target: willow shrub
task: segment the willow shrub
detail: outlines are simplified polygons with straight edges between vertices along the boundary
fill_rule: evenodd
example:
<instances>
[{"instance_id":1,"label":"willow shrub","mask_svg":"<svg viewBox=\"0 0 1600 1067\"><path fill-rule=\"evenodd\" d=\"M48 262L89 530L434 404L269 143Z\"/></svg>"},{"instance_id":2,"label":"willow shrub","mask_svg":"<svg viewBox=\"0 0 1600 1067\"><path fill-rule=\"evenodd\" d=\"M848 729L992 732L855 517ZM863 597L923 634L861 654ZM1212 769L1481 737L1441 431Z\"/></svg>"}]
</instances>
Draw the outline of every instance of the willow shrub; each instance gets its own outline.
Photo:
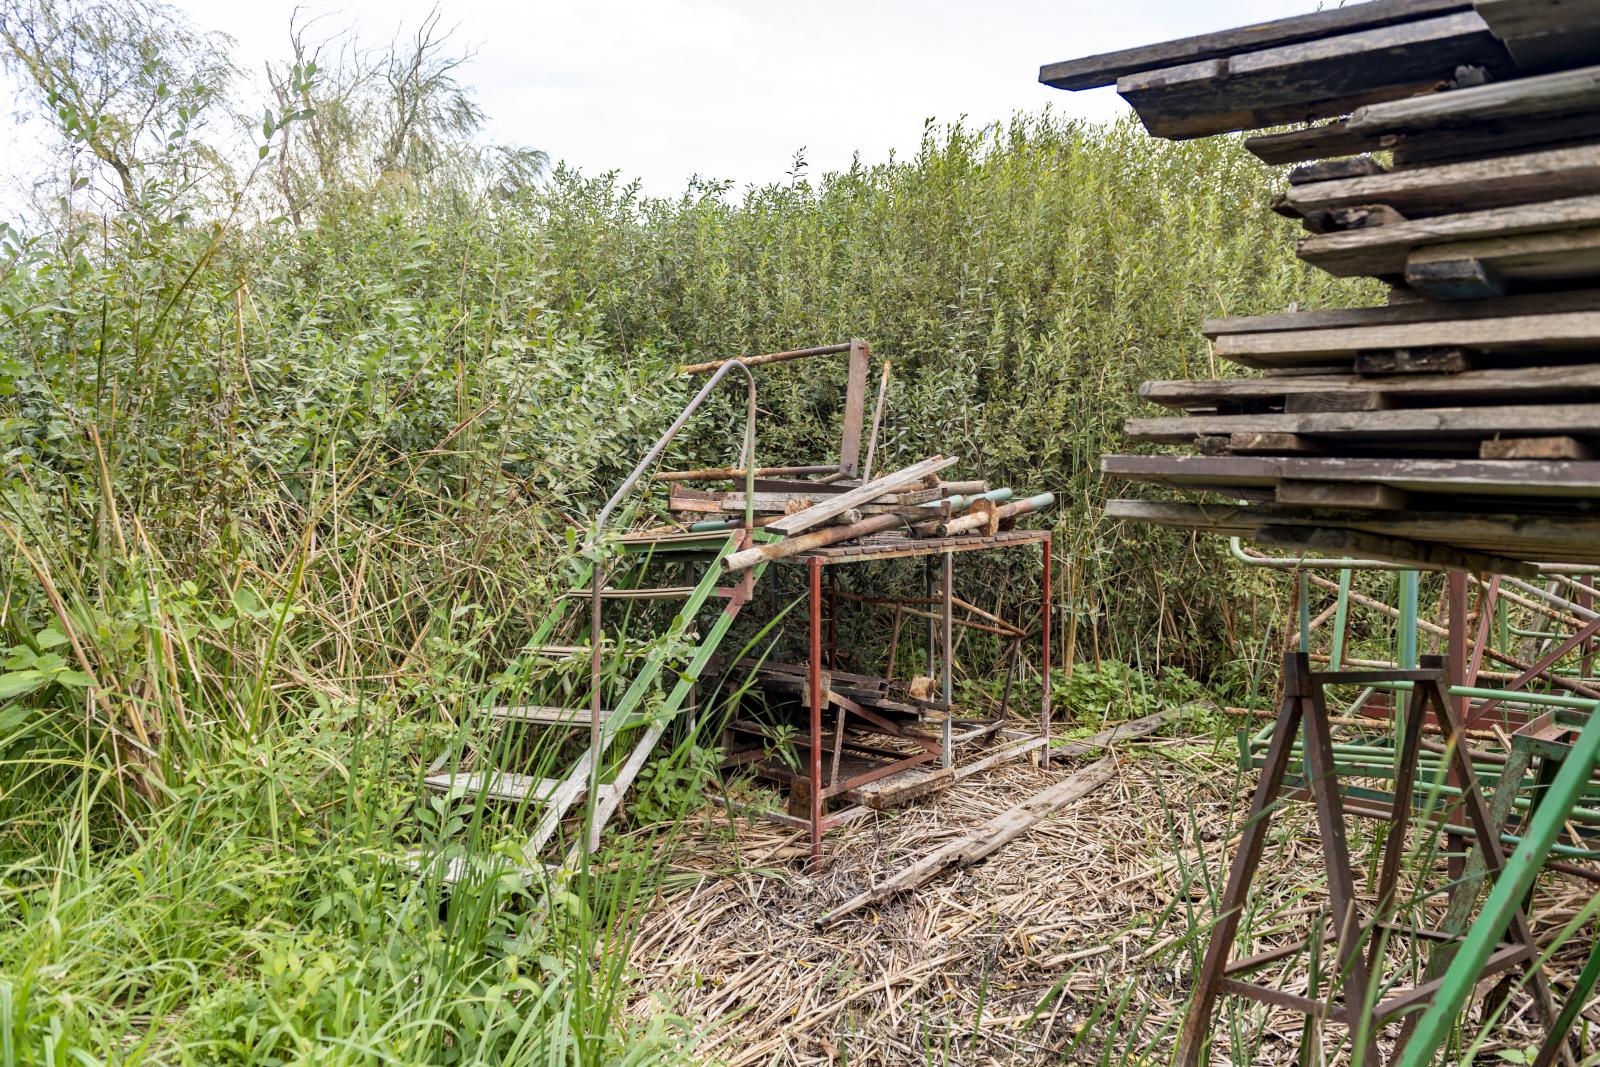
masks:
<instances>
[{"instance_id":1,"label":"willow shrub","mask_svg":"<svg viewBox=\"0 0 1600 1067\"><path fill-rule=\"evenodd\" d=\"M548 243L552 305L584 307L618 352L692 359L790 348L859 336L894 363L882 465L911 462L937 452L962 457L961 469L1026 492L1053 491L1060 502L1051 519L1086 649L1108 639L1119 655L1211 673L1241 652L1255 624L1238 616L1242 597L1260 585L1232 569L1216 543L1105 522L1101 506L1114 489L1097 474L1100 455L1126 448L1119 429L1140 407L1135 390L1142 379L1224 375L1196 328L1205 317L1343 304L1372 295L1300 265L1291 252L1295 228L1266 207L1282 178L1228 137L1178 145L1151 139L1131 120L1103 128L1044 113L981 129L929 127L916 157L753 189L735 198L725 186L699 185L677 200L646 199L611 175L592 178L561 170L538 206ZM813 361L763 371L762 463L814 462L829 456L839 413L841 367ZM733 408L692 431L697 460L734 459Z\"/></svg>"}]
</instances>

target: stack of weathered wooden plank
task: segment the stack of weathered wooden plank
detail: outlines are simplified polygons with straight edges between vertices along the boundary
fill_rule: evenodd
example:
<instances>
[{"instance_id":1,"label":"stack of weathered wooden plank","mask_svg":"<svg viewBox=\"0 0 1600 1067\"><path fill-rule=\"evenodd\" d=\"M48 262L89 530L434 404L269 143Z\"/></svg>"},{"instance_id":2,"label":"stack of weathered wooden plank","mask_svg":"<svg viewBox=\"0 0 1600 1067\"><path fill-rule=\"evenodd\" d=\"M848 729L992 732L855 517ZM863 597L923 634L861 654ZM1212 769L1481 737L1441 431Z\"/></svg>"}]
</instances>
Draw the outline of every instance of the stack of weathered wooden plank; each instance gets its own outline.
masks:
<instances>
[{"instance_id":1,"label":"stack of weathered wooden plank","mask_svg":"<svg viewBox=\"0 0 1600 1067\"><path fill-rule=\"evenodd\" d=\"M668 508L692 530L742 526L748 507L752 524L784 539L772 539L725 557L724 567L737 572L764 561L773 561L821 550L836 554L852 543L867 542L877 549L894 548L902 543L976 539L998 543L1021 517L1049 507L1055 498L1047 492L1015 501L1009 488L992 490L986 481L943 481L939 475L958 460L936 455L906 468L868 480L840 478L810 479L755 477L747 493L742 471L668 472L657 477L670 483ZM714 491L688 488L686 481L736 482L735 487Z\"/></svg>"},{"instance_id":2,"label":"stack of weathered wooden plank","mask_svg":"<svg viewBox=\"0 0 1600 1067\"><path fill-rule=\"evenodd\" d=\"M1299 258L1335 275L1378 278L1392 286L1384 306L1213 320L1202 327L1218 356L1261 373L1257 377L1144 383L1142 396L1182 414L1129 421L1130 440L1192 447L1199 455L1107 455L1107 474L1228 498L1224 505L1118 500L1109 505L1112 516L1234 534L1317 554L1360 554L1426 565L1526 572L1528 561L1600 562L1600 303L1600 0L1377 0L1289 19L1044 67L1040 80L1070 90L1115 83L1152 134L1178 139L1296 123L1306 125L1247 136L1245 145L1266 163L1298 163L1272 207L1305 225Z\"/></svg>"}]
</instances>

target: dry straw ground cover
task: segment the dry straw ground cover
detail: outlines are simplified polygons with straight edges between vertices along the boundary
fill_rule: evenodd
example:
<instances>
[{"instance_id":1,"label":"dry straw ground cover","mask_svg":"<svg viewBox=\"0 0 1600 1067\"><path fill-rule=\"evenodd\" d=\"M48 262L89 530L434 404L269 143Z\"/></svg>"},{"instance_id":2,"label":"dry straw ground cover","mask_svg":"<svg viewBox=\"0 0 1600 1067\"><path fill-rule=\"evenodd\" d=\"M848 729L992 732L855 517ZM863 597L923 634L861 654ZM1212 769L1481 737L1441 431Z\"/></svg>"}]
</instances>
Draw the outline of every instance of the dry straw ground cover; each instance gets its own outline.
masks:
<instances>
[{"instance_id":1,"label":"dry straw ground cover","mask_svg":"<svg viewBox=\"0 0 1600 1067\"><path fill-rule=\"evenodd\" d=\"M981 865L957 871L818 933L815 917L929 851L1095 760L1090 755L1045 773L1019 764L990 773L961 789L856 823L828 837L831 866L817 879L800 874L805 841L787 829L737 820L709 806L692 822L664 896L643 924L632 955L646 991L632 1006L633 1013L679 1012L701 1033L700 1054L729 1065L1167 1063L1189 989L1193 951L1201 947L1245 795L1231 741L1166 737L1119 744L1116 774L1109 783L1046 820ZM1321 904L1320 848L1308 807L1296 804L1281 816L1258 882L1265 901L1252 920L1264 947L1287 940L1286 927L1302 928ZM1341 1032L1305 1035L1297 1014L1229 1005L1219 1012L1214 1063L1296 1063L1308 1035L1310 1063L1348 1063ZM1539 928L1547 939L1581 907L1590 890L1566 878L1541 882ZM1518 1056L1536 1031L1520 994L1499 1037L1478 1051L1485 1062ZM1303 990L1303 973L1286 967L1260 976L1266 982ZM1567 981L1582 963L1580 948L1558 957L1558 977ZM1391 963L1403 967L1405 953L1397 947Z\"/></svg>"}]
</instances>

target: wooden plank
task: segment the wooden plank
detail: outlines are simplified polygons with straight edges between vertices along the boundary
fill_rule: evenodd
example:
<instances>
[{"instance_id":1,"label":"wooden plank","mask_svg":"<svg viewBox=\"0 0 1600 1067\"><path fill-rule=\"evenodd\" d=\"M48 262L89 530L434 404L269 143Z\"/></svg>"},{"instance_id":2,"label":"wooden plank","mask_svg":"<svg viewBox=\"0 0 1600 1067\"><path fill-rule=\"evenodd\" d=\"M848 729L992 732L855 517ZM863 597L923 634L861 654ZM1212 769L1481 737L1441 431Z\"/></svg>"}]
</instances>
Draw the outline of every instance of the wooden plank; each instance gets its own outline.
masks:
<instances>
[{"instance_id":1,"label":"wooden plank","mask_svg":"<svg viewBox=\"0 0 1600 1067\"><path fill-rule=\"evenodd\" d=\"M1247 432L1227 434L1227 450L1234 454L1286 454L1299 453L1320 454L1326 450L1313 442L1294 434Z\"/></svg>"},{"instance_id":2,"label":"wooden plank","mask_svg":"<svg viewBox=\"0 0 1600 1067\"><path fill-rule=\"evenodd\" d=\"M1207 319L1200 326L1201 333L1211 339L1230 334L1369 326L1552 314L1579 311L1600 310L1600 289L1592 288L1553 293L1531 293L1468 304L1434 300L1402 290L1393 290L1390 296L1403 298L1390 304L1370 307L1300 310L1260 315Z\"/></svg>"},{"instance_id":3,"label":"wooden plank","mask_svg":"<svg viewBox=\"0 0 1600 1067\"><path fill-rule=\"evenodd\" d=\"M1280 212L1296 217L1366 204L1386 204L1412 219L1600 193L1600 144L1529 152L1522 154L1293 185L1284 193L1278 205Z\"/></svg>"},{"instance_id":4,"label":"wooden plank","mask_svg":"<svg viewBox=\"0 0 1600 1067\"><path fill-rule=\"evenodd\" d=\"M1482 459L1590 460L1595 459L1595 451L1590 446L1568 435L1547 436L1495 439L1482 442L1479 454Z\"/></svg>"},{"instance_id":5,"label":"wooden plank","mask_svg":"<svg viewBox=\"0 0 1600 1067\"><path fill-rule=\"evenodd\" d=\"M1481 300L1505 296L1509 285L1504 275L1492 264L1481 259L1463 255L1451 245L1435 256L1424 255L1435 250L1423 249L1409 256L1404 276L1407 285L1432 297L1444 300Z\"/></svg>"},{"instance_id":6,"label":"wooden plank","mask_svg":"<svg viewBox=\"0 0 1600 1067\"><path fill-rule=\"evenodd\" d=\"M1242 488L1272 487L1282 479L1380 482L1421 494L1527 497L1541 498L1553 504L1559 500L1591 501L1600 495L1600 462L1354 457L1219 457L1111 454L1101 458L1101 469L1106 475L1173 485L1223 485Z\"/></svg>"},{"instance_id":7,"label":"wooden plank","mask_svg":"<svg viewBox=\"0 0 1600 1067\"><path fill-rule=\"evenodd\" d=\"M1410 502L1405 492L1380 483L1317 481L1286 479L1278 483L1274 497L1279 504L1318 508L1346 508L1388 510L1400 510Z\"/></svg>"},{"instance_id":8,"label":"wooden plank","mask_svg":"<svg viewBox=\"0 0 1600 1067\"><path fill-rule=\"evenodd\" d=\"M1265 367L1328 364L1353 358L1358 352L1429 347L1454 347L1476 352L1508 350L1525 353L1548 352L1590 348L1600 341L1600 310L1543 315L1476 318L1354 327L1222 335L1214 342L1217 356L1248 366Z\"/></svg>"},{"instance_id":9,"label":"wooden plank","mask_svg":"<svg viewBox=\"0 0 1600 1067\"><path fill-rule=\"evenodd\" d=\"M899 471L886 475L852 491L834 496L769 525L769 530L791 536L827 521L858 505L872 502L884 495L915 486L925 478L953 465L957 459L935 456Z\"/></svg>"},{"instance_id":10,"label":"wooden plank","mask_svg":"<svg viewBox=\"0 0 1600 1067\"><path fill-rule=\"evenodd\" d=\"M1491 30L1505 45L1519 66L1527 68L1549 67L1583 61L1600 54L1600 0L1477 0L1474 6Z\"/></svg>"},{"instance_id":11,"label":"wooden plank","mask_svg":"<svg viewBox=\"0 0 1600 1067\"><path fill-rule=\"evenodd\" d=\"M1594 137L1593 114L1600 110L1600 65L1530 77L1499 81L1362 107L1347 119L1319 127L1246 138L1246 148L1267 163L1291 163L1327 156L1386 150L1439 155L1464 155ZM1429 151L1430 139L1440 142Z\"/></svg>"},{"instance_id":12,"label":"wooden plank","mask_svg":"<svg viewBox=\"0 0 1600 1067\"><path fill-rule=\"evenodd\" d=\"M1410 251L1419 247L1548 231L1600 226L1600 194L1470 212L1300 239L1296 251L1302 260L1337 276L1403 274Z\"/></svg>"},{"instance_id":13,"label":"wooden plank","mask_svg":"<svg viewBox=\"0 0 1600 1067\"><path fill-rule=\"evenodd\" d=\"M1128 420L1123 429L1130 440L1172 444L1186 443L1201 434L1266 433L1294 434L1309 438L1337 438L1349 441L1373 441L1389 444L1427 442L1530 433L1591 435L1600 434L1600 403L1401 409L1360 412L1339 412L1190 416Z\"/></svg>"},{"instance_id":14,"label":"wooden plank","mask_svg":"<svg viewBox=\"0 0 1600 1067\"><path fill-rule=\"evenodd\" d=\"M945 871L966 866L984 859L1027 831L1038 822L1111 780L1116 770L1115 758L1107 758L1073 774L1010 808L972 831L951 841L870 889L846 901L819 918L816 924L822 929L860 908L923 885Z\"/></svg>"},{"instance_id":15,"label":"wooden plank","mask_svg":"<svg viewBox=\"0 0 1600 1067\"><path fill-rule=\"evenodd\" d=\"M1040 70L1039 81L1057 88L1074 91L1114 84L1118 78L1129 74L1324 37L1330 35L1394 24L1469 9L1471 0L1379 0L1375 2L1351 4L1307 14L1043 65Z\"/></svg>"},{"instance_id":16,"label":"wooden plank","mask_svg":"<svg viewBox=\"0 0 1600 1067\"><path fill-rule=\"evenodd\" d=\"M1510 56L1475 12L1463 11L1435 17L1126 75L1118 80L1118 92L1133 105L1150 134L1182 139L1343 114L1356 108L1407 97L1451 81L1460 66L1480 66L1496 74L1512 70Z\"/></svg>"},{"instance_id":17,"label":"wooden plank","mask_svg":"<svg viewBox=\"0 0 1600 1067\"><path fill-rule=\"evenodd\" d=\"M845 405L842 422L839 470L847 477L856 477L860 472L860 456L868 372L870 361L870 346L864 341L853 339L849 345Z\"/></svg>"},{"instance_id":18,"label":"wooden plank","mask_svg":"<svg viewBox=\"0 0 1600 1067\"><path fill-rule=\"evenodd\" d=\"M1294 168L1288 175L1288 182L1291 187L1307 184L1315 184L1380 175L1388 172L1385 166L1369 155L1336 159L1316 161Z\"/></svg>"},{"instance_id":19,"label":"wooden plank","mask_svg":"<svg viewBox=\"0 0 1600 1067\"><path fill-rule=\"evenodd\" d=\"M1531 563L1485 552L1460 549L1436 543L1418 541L1344 528L1264 525L1256 529L1253 539L1259 543L1317 556L1343 555L1356 558L1385 560L1433 570L1462 570L1474 573L1495 573L1521 577L1534 577L1539 570Z\"/></svg>"},{"instance_id":20,"label":"wooden plank","mask_svg":"<svg viewBox=\"0 0 1600 1067\"><path fill-rule=\"evenodd\" d=\"M1245 505L1202 504L1120 499L1106 502L1105 517L1221 536L1250 536L1261 524L1327 526L1333 524L1420 541L1434 541L1544 561L1585 562L1600 557L1600 516L1532 515L1507 512L1408 510L1364 514L1349 510L1322 510L1269 503Z\"/></svg>"},{"instance_id":21,"label":"wooden plank","mask_svg":"<svg viewBox=\"0 0 1600 1067\"><path fill-rule=\"evenodd\" d=\"M1304 229L1315 234L1331 233L1382 225L1390 225L1406 221L1405 217L1393 208L1382 204L1371 204L1349 207L1340 207L1322 211L1311 212L1303 217Z\"/></svg>"},{"instance_id":22,"label":"wooden plank","mask_svg":"<svg viewBox=\"0 0 1600 1067\"><path fill-rule=\"evenodd\" d=\"M1600 276L1600 224L1586 227L1515 235L1417 248L1408 254L1404 274L1409 283L1413 278L1435 287L1427 290L1432 297L1445 295L1437 283L1441 274L1448 277L1452 269L1460 275L1459 263L1475 264L1487 282L1477 288L1488 296L1502 295L1506 283L1576 282Z\"/></svg>"},{"instance_id":23,"label":"wooden plank","mask_svg":"<svg viewBox=\"0 0 1600 1067\"><path fill-rule=\"evenodd\" d=\"M1514 403L1546 398L1577 400L1600 396L1600 363L1466 371L1455 375L1425 375L1376 378L1350 374L1334 374L1192 381L1188 380L1146 381L1138 391L1142 399L1174 408L1212 408L1276 402L1291 411L1319 410L1309 400L1303 407L1291 407L1289 402L1302 397L1331 402L1320 410L1332 410L1332 402L1347 401L1346 410L1361 410L1360 403L1372 400L1405 401L1444 405L1453 402L1492 400Z\"/></svg>"},{"instance_id":24,"label":"wooden plank","mask_svg":"<svg viewBox=\"0 0 1600 1067\"><path fill-rule=\"evenodd\" d=\"M1358 374L1372 376L1431 374L1460 374L1472 368L1470 358L1458 347L1426 347L1422 348L1401 348L1359 352L1355 354L1352 369Z\"/></svg>"}]
</instances>

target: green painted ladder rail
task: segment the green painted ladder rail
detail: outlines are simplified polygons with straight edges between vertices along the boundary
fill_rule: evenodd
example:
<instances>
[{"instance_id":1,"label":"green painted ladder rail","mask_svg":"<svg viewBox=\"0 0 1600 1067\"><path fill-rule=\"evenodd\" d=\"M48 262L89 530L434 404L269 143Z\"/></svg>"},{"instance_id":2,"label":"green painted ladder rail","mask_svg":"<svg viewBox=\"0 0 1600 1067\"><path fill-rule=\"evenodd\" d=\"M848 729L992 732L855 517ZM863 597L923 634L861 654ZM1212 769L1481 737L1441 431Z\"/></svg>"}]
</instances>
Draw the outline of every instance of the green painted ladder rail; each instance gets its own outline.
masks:
<instances>
[{"instance_id":1,"label":"green painted ladder rail","mask_svg":"<svg viewBox=\"0 0 1600 1067\"><path fill-rule=\"evenodd\" d=\"M525 871L540 865L542 852L574 805L586 799L584 830L569 853L569 860L597 849L601 833L669 723L685 709L699 680L743 605L749 602L762 567L753 568L735 585L722 587L724 557L770 536L752 528L755 459L756 384L749 367L739 360L724 361L597 512L587 547L600 558L587 571L588 589L575 589L558 598L530 639L528 654L553 664L589 659L587 707L573 705L572 677L558 677L561 700L515 705L492 704L483 710L490 721L486 734L497 744L475 746L469 770L462 771L460 749L437 759L423 779L433 791L525 805L538 812L538 823L520 851ZM607 540L608 520L723 379L739 371L748 383L741 463L745 485L745 521L741 529L635 534ZM603 605L609 601L630 602L681 599L681 607L661 633L641 644L607 640L603 630ZM525 750L512 744L518 731L531 729L555 735L552 742L533 747L545 765L558 758L568 734L586 727L590 743L559 775L546 777L500 766ZM664 560L704 566L694 584L652 587L637 583L645 567ZM568 620L568 606L576 599L590 600L588 646L547 644ZM724 609L684 655L681 644L693 634L697 616L713 596L725 599ZM608 769L607 752L626 729L645 726L626 761ZM610 707L603 706L607 680L627 678L626 688ZM465 861L450 859L438 873L448 881L466 874ZM615 547L632 566L608 566L605 554ZM670 659L677 680L663 695L659 691Z\"/></svg>"},{"instance_id":2,"label":"green painted ladder rail","mask_svg":"<svg viewBox=\"0 0 1600 1067\"><path fill-rule=\"evenodd\" d=\"M481 743L470 756L471 769L445 769L441 759L424 779L425 786L437 792L526 805L538 812L538 823L522 849L523 862L532 868L564 819L602 775L610 748L628 730L645 727L610 781L598 783L584 842L591 850L670 721L684 710L698 680L748 598L753 581L720 588L722 558L744 543L738 532L710 532L698 534L638 534L619 539L625 562L600 593L604 601L682 600L679 609L655 640L602 643L609 676L629 678L620 697L596 719L585 695L585 702L513 704L491 704L479 712L489 720L485 734L494 741L508 742L498 735L507 730L536 730L559 735L593 728L600 741L587 747L556 777L478 764L501 762L522 749L513 743ZM527 654L552 664L580 662L589 658L589 647L545 643L570 616L569 606L575 598L589 599L592 590L582 589L558 599L534 634ZM702 566L702 575L694 585L650 586L638 583L651 565L665 562ZM715 597L727 601L722 612L686 652L674 652L670 638L693 634L698 613ZM676 683L646 709L668 667L676 674ZM553 745L535 746L548 757Z\"/></svg>"}]
</instances>

